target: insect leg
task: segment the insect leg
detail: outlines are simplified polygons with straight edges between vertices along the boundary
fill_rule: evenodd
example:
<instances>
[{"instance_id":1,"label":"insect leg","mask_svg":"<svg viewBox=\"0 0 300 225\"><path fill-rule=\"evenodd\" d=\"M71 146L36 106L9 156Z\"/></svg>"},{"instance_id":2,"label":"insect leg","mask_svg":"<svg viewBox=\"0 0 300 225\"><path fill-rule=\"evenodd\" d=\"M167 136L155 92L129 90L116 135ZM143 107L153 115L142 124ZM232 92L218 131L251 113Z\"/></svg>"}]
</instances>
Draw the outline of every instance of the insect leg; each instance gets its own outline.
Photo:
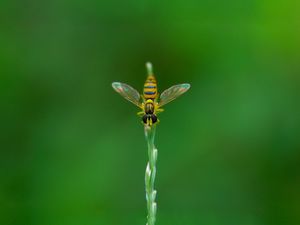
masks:
<instances>
[{"instance_id":1,"label":"insect leg","mask_svg":"<svg viewBox=\"0 0 300 225\"><path fill-rule=\"evenodd\" d=\"M158 108L156 110L157 113L160 113L164 111L164 109Z\"/></svg>"},{"instance_id":2,"label":"insect leg","mask_svg":"<svg viewBox=\"0 0 300 225\"><path fill-rule=\"evenodd\" d=\"M145 114L144 111L141 111L136 114L139 116L143 116Z\"/></svg>"}]
</instances>

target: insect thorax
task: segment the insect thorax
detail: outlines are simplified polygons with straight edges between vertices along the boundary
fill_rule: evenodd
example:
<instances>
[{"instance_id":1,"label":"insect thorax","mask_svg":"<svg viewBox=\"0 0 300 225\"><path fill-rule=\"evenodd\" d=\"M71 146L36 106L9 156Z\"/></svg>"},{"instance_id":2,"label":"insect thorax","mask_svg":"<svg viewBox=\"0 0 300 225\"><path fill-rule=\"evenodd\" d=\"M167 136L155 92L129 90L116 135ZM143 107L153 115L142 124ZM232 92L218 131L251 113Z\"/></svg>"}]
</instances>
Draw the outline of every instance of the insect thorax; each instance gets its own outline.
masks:
<instances>
[{"instance_id":1,"label":"insect thorax","mask_svg":"<svg viewBox=\"0 0 300 225\"><path fill-rule=\"evenodd\" d=\"M153 114L155 109L154 103L152 99L148 99L145 104L145 109L144 107L145 113L146 114Z\"/></svg>"}]
</instances>

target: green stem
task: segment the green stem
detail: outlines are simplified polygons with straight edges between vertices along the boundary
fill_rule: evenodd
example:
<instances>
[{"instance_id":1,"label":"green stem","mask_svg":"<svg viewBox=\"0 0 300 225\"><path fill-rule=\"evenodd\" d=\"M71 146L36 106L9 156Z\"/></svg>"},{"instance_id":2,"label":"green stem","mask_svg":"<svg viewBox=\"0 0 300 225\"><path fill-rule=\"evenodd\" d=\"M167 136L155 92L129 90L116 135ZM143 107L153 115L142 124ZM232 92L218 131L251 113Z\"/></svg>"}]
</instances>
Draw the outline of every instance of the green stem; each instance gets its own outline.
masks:
<instances>
[{"instance_id":1,"label":"green stem","mask_svg":"<svg viewBox=\"0 0 300 225\"><path fill-rule=\"evenodd\" d=\"M153 70L152 63L151 62L147 62L146 65L146 67L148 75L153 75Z\"/></svg>"},{"instance_id":2,"label":"green stem","mask_svg":"<svg viewBox=\"0 0 300 225\"><path fill-rule=\"evenodd\" d=\"M155 191L154 186L156 171L157 150L154 145L154 143L156 127L155 125L151 126L152 127L146 125L145 128L145 135L148 147L148 154L149 160L147 164L145 175L145 188L146 192L147 208L148 212L147 219L147 225L153 225L155 224L157 205L155 201L156 195L156 189Z\"/></svg>"}]
</instances>

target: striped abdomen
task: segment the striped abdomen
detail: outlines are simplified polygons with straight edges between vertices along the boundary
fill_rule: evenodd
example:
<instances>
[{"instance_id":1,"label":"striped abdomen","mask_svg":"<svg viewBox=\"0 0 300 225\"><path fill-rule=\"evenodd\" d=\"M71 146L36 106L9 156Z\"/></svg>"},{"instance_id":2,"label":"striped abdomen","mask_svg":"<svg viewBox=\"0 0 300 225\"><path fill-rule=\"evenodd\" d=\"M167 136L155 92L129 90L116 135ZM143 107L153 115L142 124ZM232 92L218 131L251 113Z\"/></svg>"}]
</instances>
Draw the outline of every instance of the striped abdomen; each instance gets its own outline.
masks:
<instances>
[{"instance_id":1,"label":"striped abdomen","mask_svg":"<svg viewBox=\"0 0 300 225\"><path fill-rule=\"evenodd\" d=\"M146 81L145 80L143 95L144 93L144 98L147 99L155 99L157 95L157 86L155 77L153 75L149 75Z\"/></svg>"}]
</instances>

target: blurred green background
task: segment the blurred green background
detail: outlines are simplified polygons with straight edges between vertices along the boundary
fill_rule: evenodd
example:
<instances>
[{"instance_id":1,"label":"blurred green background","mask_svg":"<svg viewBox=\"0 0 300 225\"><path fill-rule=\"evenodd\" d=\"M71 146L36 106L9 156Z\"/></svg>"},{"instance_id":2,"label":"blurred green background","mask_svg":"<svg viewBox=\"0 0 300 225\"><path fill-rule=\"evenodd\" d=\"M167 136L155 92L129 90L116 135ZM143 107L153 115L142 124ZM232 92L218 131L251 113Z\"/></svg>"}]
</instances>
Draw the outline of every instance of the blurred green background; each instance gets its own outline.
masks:
<instances>
[{"instance_id":1,"label":"blurred green background","mask_svg":"<svg viewBox=\"0 0 300 225\"><path fill-rule=\"evenodd\" d=\"M188 1L110 1L92 0L82 1L58 0L48 1L26 0L2 0L0 4L0 90L1 102L0 121L1 125L0 186L0 225L140 225L146 223L146 205L144 191L144 174L147 158L147 152L142 126L136 114L138 108L121 98L111 87L112 81L123 81L141 91L146 75L145 62L152 61L160 91L174 84L184 82L191 83L192 87L188 93L166 106L157 130L156 144L159 151L156 186L158 193L158 206L157 225L300 225L300 108L299 104L300 90L300 2L296 0L282 1L272 0Z\"/></svg>"}]
</instances>

